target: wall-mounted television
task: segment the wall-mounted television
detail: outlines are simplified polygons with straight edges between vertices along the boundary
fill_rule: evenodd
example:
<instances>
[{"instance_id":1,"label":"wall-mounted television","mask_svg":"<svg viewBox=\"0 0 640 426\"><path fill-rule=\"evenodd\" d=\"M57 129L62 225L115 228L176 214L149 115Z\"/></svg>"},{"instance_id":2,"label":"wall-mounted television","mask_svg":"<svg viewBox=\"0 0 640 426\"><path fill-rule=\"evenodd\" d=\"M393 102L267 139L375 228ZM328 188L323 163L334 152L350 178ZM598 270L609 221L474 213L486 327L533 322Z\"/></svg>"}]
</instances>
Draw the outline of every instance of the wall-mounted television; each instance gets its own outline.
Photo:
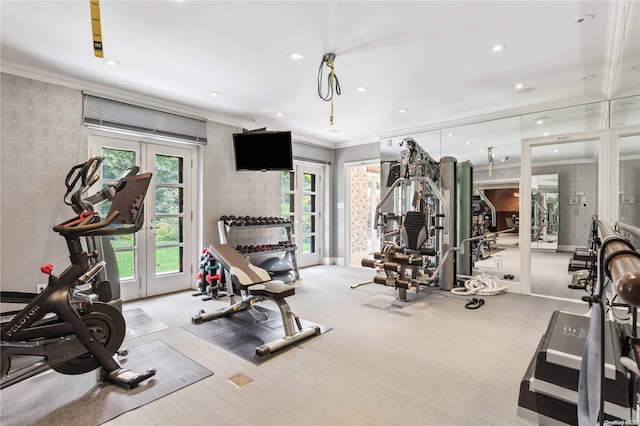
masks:
<instances>
[{"instance_id":1,"label":"wall-mounted television","mask_svg":"<svg viewBox=\"0 0 640 426\"><path fill-rule=\"evenodd\" d=\"M291 135L291 131L255 131L233 134L233 139L236 169L237 171L246 170L273 171L293 170Z\"/></svg>"}]
</instances>

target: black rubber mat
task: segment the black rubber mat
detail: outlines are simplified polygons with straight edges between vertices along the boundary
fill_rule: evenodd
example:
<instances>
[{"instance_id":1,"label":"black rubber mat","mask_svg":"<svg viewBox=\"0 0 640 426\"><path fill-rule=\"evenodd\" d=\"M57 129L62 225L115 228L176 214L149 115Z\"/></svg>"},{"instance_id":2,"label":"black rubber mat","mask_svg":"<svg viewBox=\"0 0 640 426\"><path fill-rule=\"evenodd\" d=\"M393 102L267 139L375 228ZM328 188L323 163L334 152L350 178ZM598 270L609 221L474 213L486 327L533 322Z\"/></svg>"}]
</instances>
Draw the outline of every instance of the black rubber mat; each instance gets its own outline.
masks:
<instances>
[{"instance_id":1,"label":"black rubber mat","mask_svg":"<svg viewBox=\"0 0 640 426\"><path fill-rule=\"evenodd\" d=\"M79 375L65 375L50 371L18 383L1 391L2 403L0 422L3 426L12 425L93 425L104 423L128 411L135 409L214 374L159 339L151 342L130 348L127 357L120 360L121 367L144 373L149 367L154 367L158 370L157 374L134 389L127 390L97 381L97 370Z\"/></svg>"},{"instance_id":2,"label":"black rubber mat","mask_svg":"<svg viewBox=\"0 0 640 426\"><path fill-rule=\"evenodd\" d=\"M189 324L182 326L187 330L208 341L257 365L261 364L274 357L315 337L313 336L282 349L266 357L259 357L255 352L257 347L261 345L283 337L285 333L279 312L260 307L255 308L260 311L267 313L269 317L266 321L259 321L255 319L245 310L239 311L227 317L219 318L199 324ZM303 327L318 326L323 334L332 329L331 328L300 319Z\"/></svg>"},{"instance_id":3,"label":"black rubber mat","mask_svg":"<svg viewBox=\"0 0 640 426\"><path fill-rule=\"evenodd\" d=\"M125 336L125 340L126 340L163 330L168 329L167 325L150 317L145 311L139 308L129 310L125 310L123 313L126 323L127 328Z\"/></svg>"}]
</instances>

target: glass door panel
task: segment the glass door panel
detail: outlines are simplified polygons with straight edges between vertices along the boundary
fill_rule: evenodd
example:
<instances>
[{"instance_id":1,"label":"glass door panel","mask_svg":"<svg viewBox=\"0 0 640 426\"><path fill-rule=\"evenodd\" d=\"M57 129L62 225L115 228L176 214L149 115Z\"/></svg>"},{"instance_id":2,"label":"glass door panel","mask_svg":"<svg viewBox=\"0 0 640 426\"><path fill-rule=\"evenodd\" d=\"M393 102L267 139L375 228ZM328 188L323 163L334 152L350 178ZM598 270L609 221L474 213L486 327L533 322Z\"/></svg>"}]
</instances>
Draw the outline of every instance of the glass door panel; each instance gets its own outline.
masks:
<instances>
[{"instance_id":1,"label":"glass door panel","mask_svg":"<svg viewBox=\"0 0 640 426\"><path fill-rule=\"evenodd\" d=\"M320 219L320 213L318 209L321 193L319 192L321 168L309 166L298 166L299 178L301 178L301 206L300 210L302 213L298 219L297 228L298 235L301 236L297 240L302 247L298 247L300 255L299 263L302 267L321 263L321 256L318 244L318 226Z\"/></svg>"},{"instance_id":2,"label":"glass door panel","mask_svg":"<svg viewBox=\"0 0 640 426\"><path fill-rule=\"evenodd\" d=\"M123 300L129 300L191 288L192 242L192 165L193 149L173 147L96 135L91 135L91 155L103 155L105 159L101 169L102 187L115 182L126 168L134 164L139 166L142 173L149 171L153 173L153 178L150 184L145 201L145 224L137 234L110 237L116 256ZM108 211L110 205L108 201L99 206L103 217Z\"/></svg>"},{"instance_id":3,"label":"glass door panel","mask_svg":"<svg viewBox=\"0 0 640 426\"><path fill-rule=\"evenodd\" d=\"M588 290L591 283L579 277L587 277L591 263L588 256L583 255L591 247L590 234L593 215L600 215L601 209L599 203L601 188L600 162L603 145L601 131L567 136L523 140L523 149L530 155L527 168L529 173L523 171L520 195L520 249L530 271L528 275L530 292L547 296L579 300Z\"/></svg>"},{"instance_id":4,"label":"glass door panel","mask_svg":"<svg viewBox=\"0 0 640 426\"><path fill-rule=\"evenodd\" d=\"M147 148L147 166L154 171L154 189L148 198L148 225L149 231L147 240L148 246L154 248L147 251L147 296L191 288L191 271L185 267L191 264L191 252L190 241L192 221L191 196L191 150L180 148L154 145Z\"/></svg>"},{"instance_id":5,"label":"glass door panel","mask_svg":"<svg viewBox=\"0 0 640 426\"><path fill-rule=\"evenodd\" d=\"M322 226L321 208L322 204L321 192L322 186L322 168L308 165L295 165L295 171L281 172L281 215L292 222L291 232L292 240L297 245L297 262L300 267L320 264L322 255L320 246ZM287 230L283 228L281 239L288 240Z\"/></svg>"}]
</instances>

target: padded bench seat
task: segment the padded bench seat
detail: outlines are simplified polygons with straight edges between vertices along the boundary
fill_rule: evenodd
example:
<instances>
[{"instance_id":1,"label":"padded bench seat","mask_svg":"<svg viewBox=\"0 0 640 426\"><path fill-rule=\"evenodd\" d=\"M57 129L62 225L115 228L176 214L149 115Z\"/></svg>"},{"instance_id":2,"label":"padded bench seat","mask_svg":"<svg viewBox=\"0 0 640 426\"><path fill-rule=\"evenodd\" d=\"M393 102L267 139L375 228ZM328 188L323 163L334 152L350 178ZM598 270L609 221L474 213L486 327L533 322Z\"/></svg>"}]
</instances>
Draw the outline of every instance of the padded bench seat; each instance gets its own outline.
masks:
<instances>
[{"instance_id":1,"label":"padded bench seat","mask_svg":"<svg viewBox=\"0 0 640 426\"><path fill-rule=\"evenodd\" d=\"M278 280L273 280L262 283L251 285L248 289L250 295L264 297L275 300L286 298L295 294L295 287L289 286Z\"/></svg>"}]
</instances>

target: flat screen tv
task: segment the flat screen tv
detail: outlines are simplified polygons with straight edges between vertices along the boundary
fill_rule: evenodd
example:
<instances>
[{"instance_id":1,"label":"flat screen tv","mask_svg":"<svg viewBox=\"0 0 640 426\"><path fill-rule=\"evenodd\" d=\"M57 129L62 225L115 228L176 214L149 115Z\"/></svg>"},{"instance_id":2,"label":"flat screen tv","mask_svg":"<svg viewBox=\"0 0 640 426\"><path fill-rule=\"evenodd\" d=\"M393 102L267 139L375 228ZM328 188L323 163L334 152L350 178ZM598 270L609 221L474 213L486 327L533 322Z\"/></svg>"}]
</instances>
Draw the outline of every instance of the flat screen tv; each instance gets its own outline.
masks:
<instances>
[{"instance_id":1,"label":"flat screen tv","mask_svg":"<svg viewBox=\"0 0 640 426\"><path fill-rule=\"evenodd\" d=\"M256 132L250 132L233 134L233 139L236 168L237 171L246 170L272 171L293 170L292 158L291 135L291 131L258 131Z\"/></svg>"}]
</instances>

